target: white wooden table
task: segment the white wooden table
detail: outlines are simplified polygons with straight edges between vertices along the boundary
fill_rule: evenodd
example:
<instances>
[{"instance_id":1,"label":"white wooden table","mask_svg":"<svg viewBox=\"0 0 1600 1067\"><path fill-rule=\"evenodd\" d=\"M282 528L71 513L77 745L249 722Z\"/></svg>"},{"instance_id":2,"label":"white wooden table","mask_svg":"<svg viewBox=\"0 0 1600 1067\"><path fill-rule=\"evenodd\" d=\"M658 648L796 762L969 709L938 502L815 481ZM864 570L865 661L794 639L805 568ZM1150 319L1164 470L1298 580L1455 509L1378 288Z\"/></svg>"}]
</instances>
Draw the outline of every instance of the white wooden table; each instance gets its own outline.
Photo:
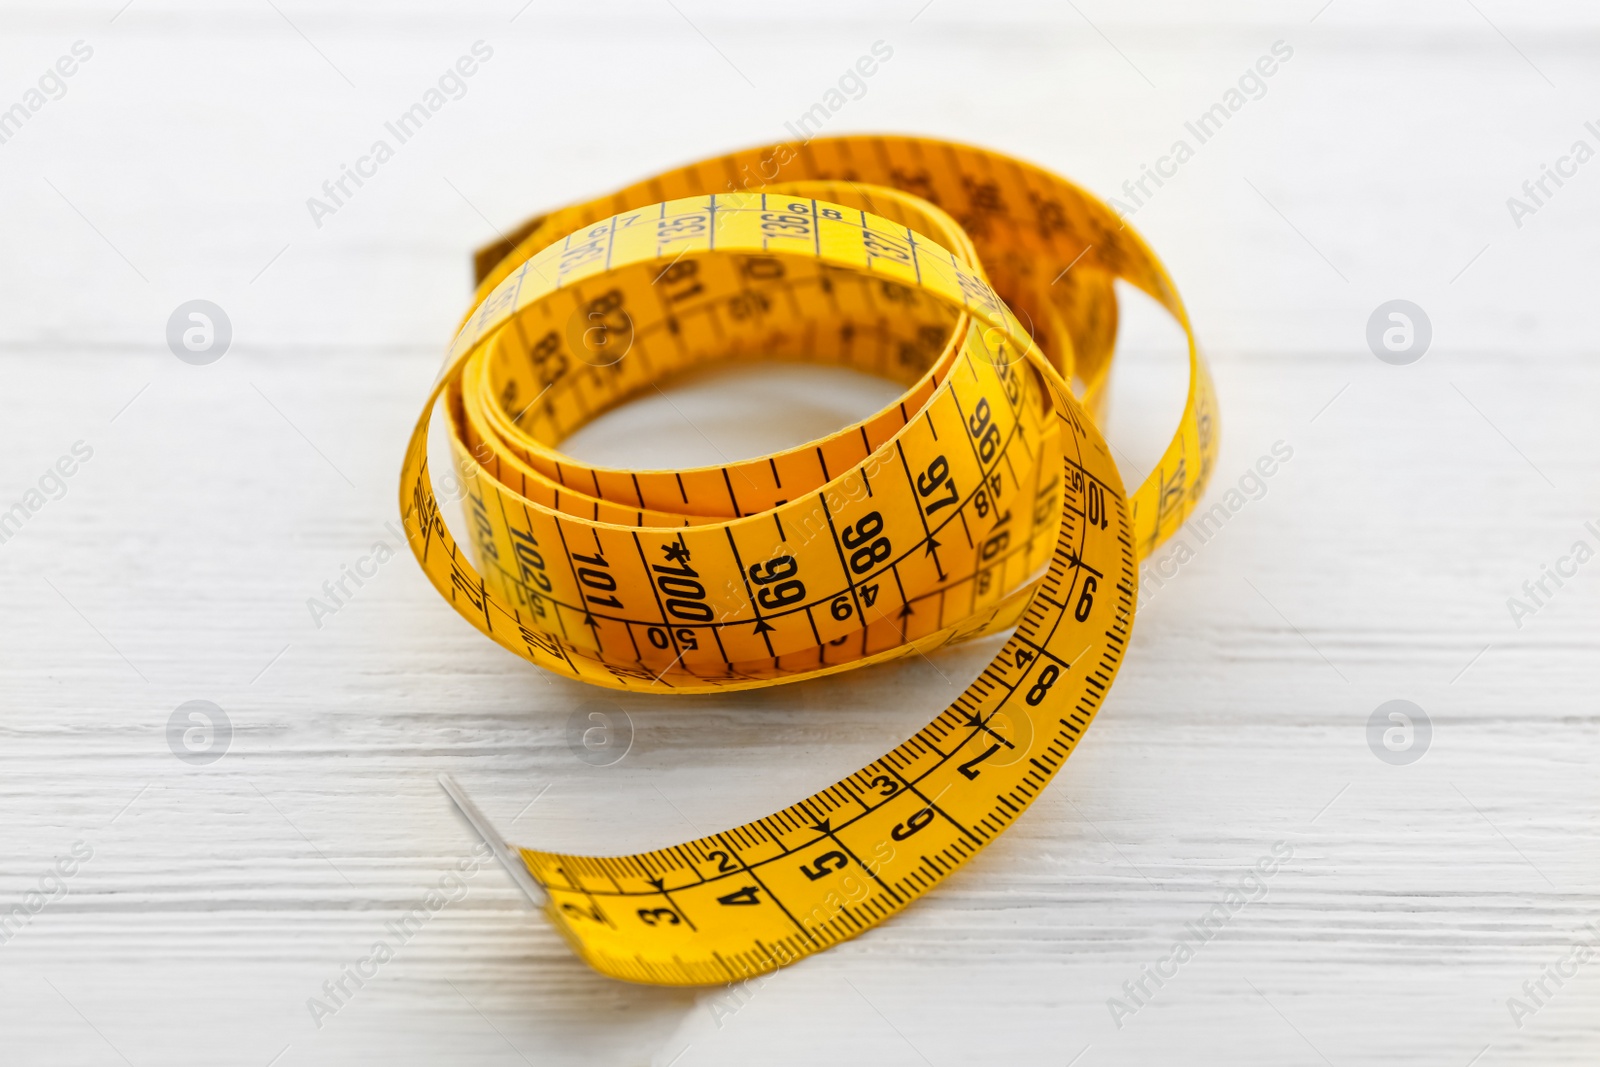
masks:
<instances>
[{"instance_id":1,"label":"white wooden table","mask_svg":"<svg viewBox=\"0 0 1600 1067\"><path fill-rule=\"evenodd\" d=\"M0 547L7 602L0 656L0 920L19 905L0 950L0 1060L8 1064L1080 1064L1591 1064L1600 1058L1599 961L1556 983L1545 975L1600 916L1599 787L1600 563L1587 561L1518 626L1506 602L1600 527L1594 270L1600 161L1583 164L1517 225L1505 203L1600 121L1600 16L1579 4L1302 2L1140 6L835 1L764 11L698 0L628 7L188 5L10 6L0 16L0 109L20 101L78 40L93 49L0 146L6 254L0 261L0 514L74 449L93 450ZM879 39L894 55L827 131L901 129L987 144L1045 164L1112 196L1281 40L1294 54L1134 215L1178 279L1215 366L1224 427L1214 503L1281 440L1294 454L1181 565L1165 554L1106 710L1064 773L1009 834L898 919L737 995L625 987L580 965L495 867L484 868L328 1018L306 1006L473 850L434 779L450 771L517 840L559 849L619 851L660 845L770 812L870 760L922 725L987 659L993 644L818 683L713 699L616 699L634 725L626 758L594 768L568 748L568 716L597 693L547 677L482 640L448 611L403 552L318 628L306 602L390 533L401 447L466 295L467 251L528 214L703 155L776 138ZM887 395L880 384L787 370L695 384L662 401L610 416L571 444L579 455L638 461L645 427L662 462L708 462L708 447L749 455L835 426ZM1131 305L1110 431L1135 479L1154 458L1182 394L1174 330ZM318 226L306 205L480 39L494 52L453 99ZM1141 1005L1124 992L1280 841L1292 857ZM1396 297L1425 309L1433 343L1419 363L1392 367L1367 348L1368 315ZM224 308L234 339L219 362L191 367L168 351L166 319L193 298ZM1389 699L1414 701L1432 724L1424 757L1392 766L1368 748L1368 718ZM191 699L221 706L233 728L221 759L199 766L173 756L167 723ZM762 408L746 425L721 415L735 394Z\"/></svg>"}]
</instances>

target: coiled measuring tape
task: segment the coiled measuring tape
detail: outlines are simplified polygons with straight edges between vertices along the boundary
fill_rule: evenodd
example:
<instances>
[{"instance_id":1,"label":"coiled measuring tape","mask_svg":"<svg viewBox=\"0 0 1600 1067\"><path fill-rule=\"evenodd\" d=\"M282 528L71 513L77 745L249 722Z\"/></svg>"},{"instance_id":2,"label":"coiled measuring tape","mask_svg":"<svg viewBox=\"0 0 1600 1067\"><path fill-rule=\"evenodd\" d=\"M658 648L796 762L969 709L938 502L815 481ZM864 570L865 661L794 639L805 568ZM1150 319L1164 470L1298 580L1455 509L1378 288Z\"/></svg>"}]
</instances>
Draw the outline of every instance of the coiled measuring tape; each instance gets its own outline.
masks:
<instances>
[{"instance_id":1,"label":"coiled measuring tape","mask_svg":"<svg viewBox=\"0 0 1600 1067\"><path fill-rule=\"evenodd\" d=\"M750 150L693 165L537 219L478 255L479 287L405 453L399 497L411 546L434 586L469 621L508 650L566 677L637 693L706 693L790 682L928 652L949 642L1015 629L996 657L959 698L904 744L832 786L769 817L673 847L628 856L579 856L518 849L513 857L464 798L458 798L578 954L599 971L629 981L681 985L729 982L765 972L860 933L910 904L1005 829L1053 777L1089 725L1118 668L1133 623L1138 560L1182 524L1208 481L1217 445L1213 388L1177 292L1154 254L1106 205L1059 177L991 151L911 137L842 137ZM745 462L681 471L629 471L587 465L557 451L563 438L600 413L695 367L751 360L804 360L846 365L905 384L897 403L818 442ZM1189 335L1190 385L1179 427L1155 471L1128 497L1097 423L1116 333L1115 278L1132 283L1163 306ZM447 530L429 477L427 437L433 407L441 399L463 485L474 563Z\"/></svg>"}]
</instances>

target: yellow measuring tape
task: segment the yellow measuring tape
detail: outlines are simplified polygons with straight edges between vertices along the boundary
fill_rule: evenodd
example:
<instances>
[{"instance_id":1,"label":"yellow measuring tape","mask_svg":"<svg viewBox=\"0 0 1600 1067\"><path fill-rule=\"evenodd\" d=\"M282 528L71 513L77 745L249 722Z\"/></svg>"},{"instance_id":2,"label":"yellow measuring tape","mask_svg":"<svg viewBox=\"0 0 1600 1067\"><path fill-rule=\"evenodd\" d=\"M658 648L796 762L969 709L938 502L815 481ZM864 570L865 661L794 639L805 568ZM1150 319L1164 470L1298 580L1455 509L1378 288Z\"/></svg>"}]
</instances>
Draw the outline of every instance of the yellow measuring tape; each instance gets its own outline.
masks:
<instances>
[{"instance_id":1,"label":"yellow measuring tape","mask_svg":"<svg viewBox=\"0 0 1600 1067\"><path fill-rule=\"evenodd\" d=\"M598 858L522 849L512 862L576 953L602 973L637 982L683 985L727 982L762 973L856 935L910 904L1005 829L1049 782L1089 725L1117 670L1133 623L1138 561L1185 521L1213 467L1217 430L1212 386L1175 288L1149 248L1100 201L1055 175L991 151L912 137L843 137L744 151L657 176L612 195L541 216L478 256L479 290L408 444L399 493L407 534L425 573L458 611L503 647L557 674L633 693L698 693L779 684L926 652L949 642L1015 629L995 659L962 695L916 735L864 769L774 815L701 839L641 854ZM761 359L845 364L905 384L897 403L822 440L751 461L687 470L616 470L581 463L557 451L562 439L599 414L695 367ZM1115 342L1117 277L1158 301L1188 333L1191 381L1180 425L1158 466L1130 497L1096 424ZM432 409L442 399L477 562L469 562L443 521L429 475L427 439Z\"/></svg>"}]
</instances>

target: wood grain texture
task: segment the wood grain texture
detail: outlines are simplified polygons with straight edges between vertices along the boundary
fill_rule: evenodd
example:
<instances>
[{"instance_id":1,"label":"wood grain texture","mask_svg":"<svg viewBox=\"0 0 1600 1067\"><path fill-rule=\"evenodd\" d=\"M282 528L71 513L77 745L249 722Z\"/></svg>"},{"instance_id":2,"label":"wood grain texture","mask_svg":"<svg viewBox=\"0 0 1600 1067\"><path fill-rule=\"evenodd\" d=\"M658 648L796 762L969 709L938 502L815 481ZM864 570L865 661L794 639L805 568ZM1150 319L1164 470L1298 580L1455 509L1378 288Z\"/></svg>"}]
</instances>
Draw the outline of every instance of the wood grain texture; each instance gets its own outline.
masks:
<instances>
[{"instance_id":1,"label":"wood grain texture","mask_svg":"<svg viewBox=\"0 0 1600 1067\"><path fill-rule=\"evenodd\" d=\"M1200 18L1185 6L836 5L767 13L708 3L608 8L164 7L11 7L0 15L0 107L10 106L78 39L95 53L0 149L7 255L0 257L0 513L82 440L94 454L0 549L0 920L76 844L93 854L0 949L0 1059L9 1064L989 1064L1593 1064L1600 1055L1600 961L1584 965L1518 1026L1506 1007L1600 917L1599 787L1600 562L1587 562L1518 628L1506 602L1581 539L1600 549L1594 277L1600 163L1585 164L1517 227L1505 202L1599 123L1595 13L1575 5L1225 5ZM537 211L703 155L777 137L880 38L895 52L828 129L930 132L1014 152L1114 196L1280 39L1294 55L1133 217L1172 269L1215 364L1224 438L1211 503L1243 484L1245 501L1182 562L1161 553L1117 688L1060 779L997 844L892 923L743 990L696 993L621 986L585 969L494 867L484 867L319 1028L306 1006L473 850L434 779L448 770L517 839L548 848L618 852L656 846L769 813L871 760L921 726L985 663L994 643L797 687L667 701L603 695L546 676L476 637L399 555L318 628L305 602L388 533L401 448L465 298L469 250ZM883 395L880 384L778 372L694 385L661 402L610 416L571 445L594 458L748 453L840 423ZM1172 330L1132 303L1110 429L1132 479L1153 459L1181 398ZM304 206L480 38L495 56L320 228ZM1119 1028L1108 1006L1278 843L1293 856ZM1393 297L1416 301L1432 319L1432 349L1410 367L1380 364L1364 340L1370 312ZM226 309L235 341L212 366L183 365L166 348L167 316L194 297ZM1425 708L1434 734L1421 761L1391 767L1367 748L1368 716L1396 697ZM192 767L168 749L168 718L195 698L224 707L235 733L218 763ZM628 712L633 745L615 766L589 767L570 750L571 712L597 698ZM1294 451L1258 489L1248 472L1280 440Z\"/></svg>"}]
</instances>

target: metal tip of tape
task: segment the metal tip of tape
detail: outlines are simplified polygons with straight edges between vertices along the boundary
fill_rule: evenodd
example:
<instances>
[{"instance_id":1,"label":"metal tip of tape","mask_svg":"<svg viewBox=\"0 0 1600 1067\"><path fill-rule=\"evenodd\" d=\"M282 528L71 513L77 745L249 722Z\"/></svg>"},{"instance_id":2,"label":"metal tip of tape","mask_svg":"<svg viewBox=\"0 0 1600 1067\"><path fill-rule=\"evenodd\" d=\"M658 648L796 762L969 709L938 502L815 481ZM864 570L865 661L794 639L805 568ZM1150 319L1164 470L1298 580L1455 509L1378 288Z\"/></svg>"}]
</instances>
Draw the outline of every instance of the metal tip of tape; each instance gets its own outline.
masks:
<instances>
[{"instance_id":1,"label":"metal tip of tape","mask_svg":"<svg viewBox=\"0 0 1600 1067\"><path fill-rule=\"evenodd\" d=\"M485 815L449 773L443 773L438 776L438 783L484 843L488 845L512 881L523 893L535 909L542 910L549 904L547 893L534 880L518 856L514 854L505 839L493 826Z\"/></svg>"}]
</instances>

